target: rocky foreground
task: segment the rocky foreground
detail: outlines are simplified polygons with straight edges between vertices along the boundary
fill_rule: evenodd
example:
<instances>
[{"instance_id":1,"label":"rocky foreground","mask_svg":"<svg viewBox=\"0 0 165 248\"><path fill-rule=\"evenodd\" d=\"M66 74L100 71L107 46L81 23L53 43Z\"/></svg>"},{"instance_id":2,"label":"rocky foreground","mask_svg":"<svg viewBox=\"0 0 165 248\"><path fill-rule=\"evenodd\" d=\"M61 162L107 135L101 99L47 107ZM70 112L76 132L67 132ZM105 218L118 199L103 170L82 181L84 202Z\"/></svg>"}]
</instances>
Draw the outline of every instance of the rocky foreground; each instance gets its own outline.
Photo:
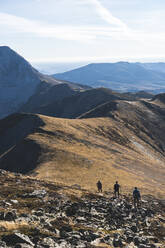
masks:
<instances>
[{"instance_id":1,"label":"rocky foreground","mask_svg":"<svg viewBox=\"0 0 165 248\"><path fill-rule=\"evenodd\" d=\"M58 247L65 248L79 247L83 248L88 247L105 247L152 248L165 247L165 201L156 199L152 196L148 195L142 197L141 208L135 209L132 205L132 200L130 195L122 195L120 199L115 199L111 192L106 192L102 195L91 193L81 189L78 185L70 187L39 181L29 177L23 177L22 175L9 173L2 170L0 172L0 247L5 248L11 247L20 248L28 248L32 247L41 248L49 248Z\"/></svg>"}]
</instances>

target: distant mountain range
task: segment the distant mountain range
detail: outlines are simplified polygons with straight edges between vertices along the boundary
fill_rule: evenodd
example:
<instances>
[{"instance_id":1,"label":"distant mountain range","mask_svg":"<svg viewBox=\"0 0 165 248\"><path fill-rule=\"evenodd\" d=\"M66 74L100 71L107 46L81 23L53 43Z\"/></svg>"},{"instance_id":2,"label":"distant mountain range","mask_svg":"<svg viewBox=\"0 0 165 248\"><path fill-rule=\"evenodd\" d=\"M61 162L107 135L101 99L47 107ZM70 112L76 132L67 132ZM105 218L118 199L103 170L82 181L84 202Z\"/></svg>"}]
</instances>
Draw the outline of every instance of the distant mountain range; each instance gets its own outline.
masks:
<instances>
[{"instance_id":1,"label":"distant mountain range","mask_svg":"<svg viewBox=\"0 0 165 248\"><path fill-rule=\"evenodd\" d=\"M123 92L130 91L130 92L141 91L141 90L156 93L165 92L165 63L137 63L120 62L116 63L97 63L91 64L69 71L52 75L56 78L69 81L88 85L92 87L104 87Z\"/></svg>"},{"instance_id":2,"label":"distant mountain range","mask_svg":"<svg viewBox=\"0 0 165 248\"><path fill-rule=\"evenodd\" d=\"M65 76L65 79L59 79L40 73L35 69L22 57L8 47L2 46L0 49L0 119L11 114L16 112L35 113L56 117L69 118L78 118L88 112L100 105L115 100L124 100L133 101L142 98L152 98L153 95L144 91L136 92L137 89L146 88L151 90L151 88L158 87L158 83L150 83L154 78L158 78L156 82L162 80L161 89L165 88L163 77L165 80L165 73L162 71L164 65L160 64L160 71L151 69L144 68L154 66L149 64L144 64L134 63L134 64L122 62L113 64L91 64L63 74L56 74L56 76L61 75ZM117 89L127 89L133 92L124 92L126 93L115 92L110 89L101 87L96 89L91 86L101 86L115 86L120 85ZM108 83L109 76L113 77L115 82L111 83ZM74 83L70 82L71 77ZM131 83L133 79L135 83Z\"/></svg>"},{"instance_id":3,"label":"distant mountain range","mask_svg":"<svg viewBox=\"0 0 165 248\"><path fill-rule=\"evenodd\" d=\"M141 64L143 67L144 65L144 68L151 70L165 73L165 63L163 62L159 62L155 63L138 63Z\"/></svg>"},{"instance_id":4,"label":"distant mountain range","mask_svg":"<svg viewBox=\"0 0 165 248\"><path fill-rule=\"evenodd\" d=\"M87 62L58 62L60 63L56 62L32 62L32 64L34 67L35 68L40 72L44 74L48 74L49 75L57 73L63 73L63 72L71 70L85 65L89 63Z\"/></svg>"}]
</instances>

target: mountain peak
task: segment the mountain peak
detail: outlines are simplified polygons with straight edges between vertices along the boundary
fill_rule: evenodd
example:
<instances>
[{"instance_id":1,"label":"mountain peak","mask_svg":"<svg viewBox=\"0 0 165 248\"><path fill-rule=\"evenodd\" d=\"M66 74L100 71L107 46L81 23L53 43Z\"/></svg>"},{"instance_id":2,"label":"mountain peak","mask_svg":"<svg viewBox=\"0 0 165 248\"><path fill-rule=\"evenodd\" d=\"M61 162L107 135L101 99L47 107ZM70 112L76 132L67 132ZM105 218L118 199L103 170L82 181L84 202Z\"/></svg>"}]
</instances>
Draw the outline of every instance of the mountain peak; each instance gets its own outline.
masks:
<instances>
[{"instance_id":1,"label":"mountain peak","mask_svg":"<svg viewBox=\"0 0 165 248\"><path fill-rule=\"evenodd\" d=\"M3 49L9 50L13 50L8 46L0 46L0 50L5 50Z\"/></svg>"},{"instance_id":2,"label":"mountain peak","mask_svg":"<svg viewBox=\"0 0 165 248\"><path fill-rule=\"evenodd\" d=\"M3 61L1 61L1 62L0 67L2 63L6 63L6 61L7 63L6 58L14 59L12 58L16 59L16 57L25 62L29 64L25 59L12 49L8 46L0 46L0 60L2 60L2 58L3 56Z\"/></svg>"},{"instance_id":3,"label":"mountain peak","mask_svg":"<svg viewBox=\"0 0 165 248\"><path fill-rule=\"evenodd\" d=\"M20 55L19 55L13 50L8 46L0 46L0 58L2 56L6 56L10 54L14 54L21 57Z\"/></svg>"},{"instance_id":4,"label":"mountain peak","mask_svg":"<svg viewBox=\"0 0 165 248\"><path fill-rule=\"evenodd\" d=\"M126 61L118 61L120 62L116 62L116 64L124 64L129 65L130 63Z\"/></svg>"},{"instance_id":5,"label":"mountain peak","mask_svg":"<svg viewBox=\"0 0 165 248\"><path fill-rule=\"evenodd\" d=\"M0 46L0 119L8 115L19 111L22 106L28 102L26 101L31 101L40 105L48 101L48 102L55 101L55 98L63 97L67 94L68 95L74 94L83 89L90 88L79 85L57 80L49 76L39 73L36 69L32 67L28 61L27 61L20 55L9 47L7 46ZM57 84L60 87L56 87ZM33 98L30 100L31 96Z\"/></svg>"},{"instance_id":6,"label":"mountain peak","mask_svg":"<svg viewBox=\"0 0 165 248\"><path fill-rule=\"evenodd\" d=\"M8 114L15 112L20 104L26 102L28 98L32 95L36 87L39 83L40 82L38 74L39 74L23 57L18 54L8 46L0 46L0 106L1 104L0 113L0 118L5 116Z\"/></svg>"}]
</instances>

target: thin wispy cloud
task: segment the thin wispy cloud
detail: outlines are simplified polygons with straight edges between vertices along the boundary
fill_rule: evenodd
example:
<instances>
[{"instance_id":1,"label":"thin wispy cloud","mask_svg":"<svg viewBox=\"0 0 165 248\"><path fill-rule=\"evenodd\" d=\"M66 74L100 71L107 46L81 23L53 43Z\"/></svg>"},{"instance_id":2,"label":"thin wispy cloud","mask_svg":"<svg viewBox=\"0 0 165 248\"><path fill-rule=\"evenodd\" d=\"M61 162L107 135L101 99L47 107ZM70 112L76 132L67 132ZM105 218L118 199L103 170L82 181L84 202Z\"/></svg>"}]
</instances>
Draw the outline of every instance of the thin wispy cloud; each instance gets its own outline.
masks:
<instances>
[{"instance_id":1,"label":"thin wispy cloud","mask_svg":"<svg viewBox=\"0 0 165 248\"><path fill-rule=\"evenodd\" d=\"M89 0L89 3L93 4L95 7L97 12L102 19L109 24L112 25L116 26L122 28L120 29L128 30L128 29L127 25L118 18L112 15L112 13L107 9L97 0Z\"/></svg>"},{"instance_id":2,"label":"thin wispy cloud","mask_svg":"<svg viewBox=\"0 0 165 248\"><path fill-rule=\"evenodd\" d=\"M134 40L142 42L142 43L150 41L157 41L157 40L161 41L165 41L165 34L161 32L156 35L155 32L149 32L149 33L137 30L133 30L126 25L123 21L116 17L111 13L109 9L108 9L98 0L88 0L89 2L95 6L96 10L100 17L112 27L114 24L114 32L112 32L112 28L110 29L111 31L109 35L108 36L108 31L106 34L107 36L112 37L118 40Z\"/></svg>"}]
</instances>

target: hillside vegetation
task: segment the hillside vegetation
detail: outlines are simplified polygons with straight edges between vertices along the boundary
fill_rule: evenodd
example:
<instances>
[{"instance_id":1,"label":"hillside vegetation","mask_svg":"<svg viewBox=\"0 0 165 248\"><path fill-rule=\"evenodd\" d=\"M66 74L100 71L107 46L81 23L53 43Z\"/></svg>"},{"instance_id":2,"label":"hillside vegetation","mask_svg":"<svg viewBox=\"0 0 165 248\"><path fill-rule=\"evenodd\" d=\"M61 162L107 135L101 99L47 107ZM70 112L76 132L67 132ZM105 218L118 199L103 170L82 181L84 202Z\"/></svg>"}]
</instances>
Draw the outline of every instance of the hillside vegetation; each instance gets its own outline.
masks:
<instances>
[{"instance_id":1,"label":"hillside vegetation","mask_svg":"<svg viewBox=\"0 0 165 248\"><path fill-rule=\"evenodd\" d=\"M18 114L12 115L0 121L0 133L1 137L0 144L0 167L14 172L29 173L38 178L58 182L64 182L68 185L72 185L77 184L86 189L95 190L97 180L100 179L103 183L104 190L109 190L117 179L122 186L122 192L128 192L135 186L139 187L143 192L155 194L161 197L165 191L163 187L165 179L164 171L165 167L164 163L165 161L164 153L165 145L164 140L165 128L164 119L165 109L163 103L160 107L158 103L146 101L133 101L115 100L115 101L103 104L76 119L63 119L31 114Z\"/></svg>"}]
</instances>

